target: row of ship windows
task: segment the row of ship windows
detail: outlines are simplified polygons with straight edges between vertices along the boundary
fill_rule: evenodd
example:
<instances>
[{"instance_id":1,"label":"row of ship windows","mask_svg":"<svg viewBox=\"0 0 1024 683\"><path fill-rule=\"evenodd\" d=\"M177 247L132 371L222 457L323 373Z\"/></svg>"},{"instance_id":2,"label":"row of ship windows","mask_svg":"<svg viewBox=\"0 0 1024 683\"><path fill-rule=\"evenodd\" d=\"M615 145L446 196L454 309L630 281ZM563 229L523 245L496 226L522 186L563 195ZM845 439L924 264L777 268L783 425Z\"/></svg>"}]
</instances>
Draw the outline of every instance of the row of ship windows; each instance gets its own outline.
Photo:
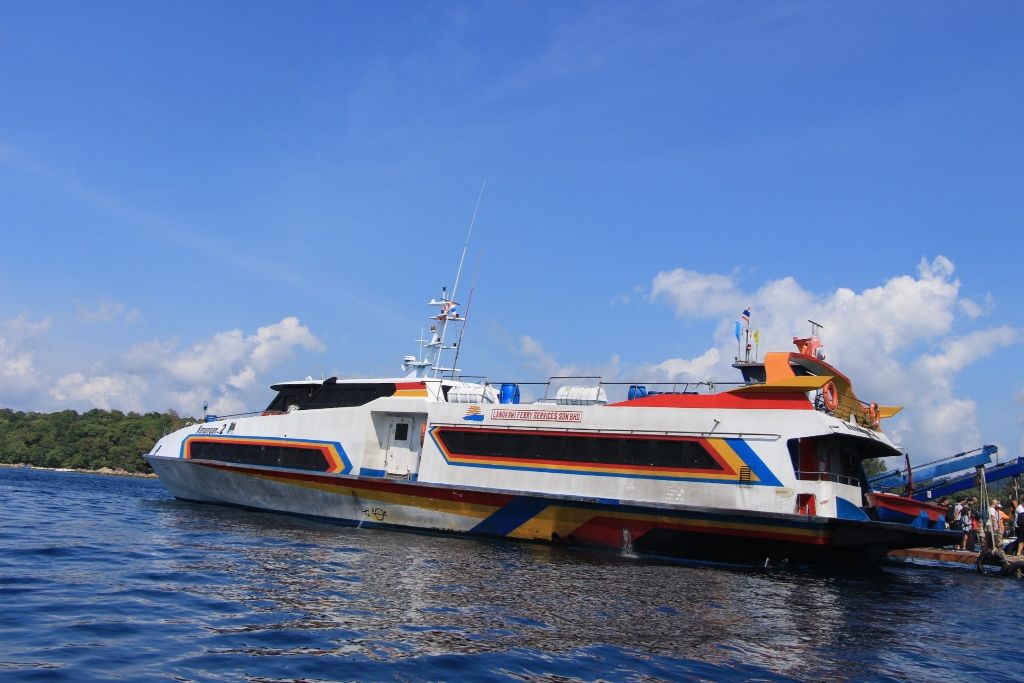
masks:
<instances>
[{"instance_id":1,"label":"row of ship windows","mask_svg":"<svg viewBox=\"0 0 1024 683\"><path fill-rule=\"evenodd\" d=\"M721 470L721 466L701 444L693 440L598 436L563 434L543 434L528 432L503 432L474 429L442 429L436 434L448 451L455 455L603 464L668 467L688 469Z\"/></svg>"},{"instance_id":2,"label":"row of ship windows","mask_svg":"<svg viewBox=\"0 0 1024 683\"><path fill-rule=\"evenodd\" d=\"M193 442L190 446L190 458L254 465L323 472L329 468L329 464L321 451L316 449L269 445L250 445L215 442Z\"/></svg>"}]
</instances>

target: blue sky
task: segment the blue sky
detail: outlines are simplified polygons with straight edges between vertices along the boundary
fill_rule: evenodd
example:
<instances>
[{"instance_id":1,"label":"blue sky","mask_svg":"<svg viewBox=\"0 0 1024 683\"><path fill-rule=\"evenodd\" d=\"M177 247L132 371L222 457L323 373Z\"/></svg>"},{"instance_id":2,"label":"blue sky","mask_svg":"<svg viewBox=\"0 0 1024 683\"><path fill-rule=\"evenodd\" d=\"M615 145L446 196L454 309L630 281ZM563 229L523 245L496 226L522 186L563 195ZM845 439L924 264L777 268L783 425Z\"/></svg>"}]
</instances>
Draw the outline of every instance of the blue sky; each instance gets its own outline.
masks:
<instances>
[{"instance_id":1,"label":"blue sky","mask_svg":"<svg viewBox=\"0 0 1024 683\"><path fill-rule=\"evenodd\" d=\"M862 397L907 406L889 430L920 461L995 441L1006 458L1024 454L1024 377L1019 319L1024 95L1023 11L1018 3L704 2L652 3L2 2L0 21L0 405L25 410L104 407L198 413L205 399L220 411L261 408L270 398L269 383L309 375L395 375L426 321L423 303L452 280L480 186L487 181L460 295L476 282L460 367L499 380L543 379L555 373L603 374L610 379L734 379L732 323L749 304L765 348L787 349L811 317L823 323L828 358L851 375Z\"/></svg>"}]
</instances>

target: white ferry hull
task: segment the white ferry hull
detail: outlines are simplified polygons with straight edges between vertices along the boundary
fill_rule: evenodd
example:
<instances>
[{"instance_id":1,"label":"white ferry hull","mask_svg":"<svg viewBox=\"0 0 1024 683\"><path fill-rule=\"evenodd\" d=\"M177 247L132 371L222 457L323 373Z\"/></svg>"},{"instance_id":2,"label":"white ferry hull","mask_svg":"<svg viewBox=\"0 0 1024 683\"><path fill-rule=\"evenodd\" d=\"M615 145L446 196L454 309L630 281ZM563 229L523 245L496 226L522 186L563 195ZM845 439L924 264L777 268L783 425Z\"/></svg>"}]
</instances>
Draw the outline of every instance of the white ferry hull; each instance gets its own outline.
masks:
<instances>
[{"instance_id":1,"label":"white ferry hull","mask_svg":"<svg viewBox=\"0 0 1024 683\"><path fill-rule=\"evenodd\" d=\"M871 564L879 562L890 549L950 543L950 533L878 522L676 505L645 504L557 495L541 495L443 486L375 478L287 471L148 455L151 464L171 493L177 498L306 516L344 524L562 544L567 546L617 551L625 548L641 555L776 566L790 564Z\"/></svg>"}]
</instances>

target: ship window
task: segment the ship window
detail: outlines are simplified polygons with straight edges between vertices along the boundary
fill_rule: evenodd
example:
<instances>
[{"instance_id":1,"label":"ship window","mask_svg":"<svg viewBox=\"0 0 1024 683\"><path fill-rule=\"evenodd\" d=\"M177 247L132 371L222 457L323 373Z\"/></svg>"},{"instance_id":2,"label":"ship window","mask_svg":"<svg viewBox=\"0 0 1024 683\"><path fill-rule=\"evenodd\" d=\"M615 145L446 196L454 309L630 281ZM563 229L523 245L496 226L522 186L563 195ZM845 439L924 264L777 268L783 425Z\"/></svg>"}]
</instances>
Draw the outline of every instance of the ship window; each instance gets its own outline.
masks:
<instances>
[{"instance_id":1,"label":"ship window","mask_svg":"<svg viewBox=\"0 0 1024 683\"><path fill-rule=\"evenodd\" d=\"M303 410L359 406L364 405L378 398L392 396L396 389L394 383L381 383L357 384L334 383L318 385L294 385L282 386L277 395L265 410L272 411L285 412L290 405L296 405Z\"/></svg>"},{"instance_id":2,"label":"ship window","mask_svg":"<svg viewBox=\"0 0 1024 683\"><path fill-rule=\"evenodd\" d=\"M403 441L407 440L408 436L408 431L409 427L408 423L402 423L395 424L395 435L394 437L395 441Z\"/></svg>"},{"instance_id":3,"label":"ship window","mask_svg":"<svg viewBox=\"0 0 1024 683\"><path fill-rule=\"evenodd\" d=\"M613 436L578 434L562 434L449 428L438 431L438 437L450 453L460 455L543 461L582 462L691 469L718 470L723 469L709 452L697 441L678 438L655 438L636 436Z\"/></svg>"},{"instance_id":4,"label":"ship window","mask_svg":"<svg viewBox=\"0 0 1024 683\"><path fill-rule=\"evenodd\" d=\"M578 459L586 454L579 448L574 449L574 453L566 453L566 440L564 436L555 436L539 435L534 438L534 444L530 451L516 454L520 457L531 457L548 460ZM502 454L501 442L505 440L499 437L493 448L498 456ZM577 446L586 445L582 442L577 442ZM492 433L491 438L495 437Z\"/></svg>"}]
</instances>

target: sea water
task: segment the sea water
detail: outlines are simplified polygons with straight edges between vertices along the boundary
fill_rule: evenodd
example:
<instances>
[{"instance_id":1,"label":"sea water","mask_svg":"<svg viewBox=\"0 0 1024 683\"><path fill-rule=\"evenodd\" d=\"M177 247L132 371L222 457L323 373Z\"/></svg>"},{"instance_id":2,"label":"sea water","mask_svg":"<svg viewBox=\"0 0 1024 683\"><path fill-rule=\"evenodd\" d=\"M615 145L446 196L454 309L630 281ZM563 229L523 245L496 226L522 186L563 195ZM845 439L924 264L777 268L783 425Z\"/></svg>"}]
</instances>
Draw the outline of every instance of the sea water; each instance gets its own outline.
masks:
<instances>
[{"instance_id":1,"label":"sea water","mask_svg":"<svg viewBox=\"0 0 1024 683\"><path fill-rule=\"evenodd\" d=\"M976 575L971 568L887 567L872 571L818 573L662 563L513 542L491 542L334 525L294 517L176 501L155 480L0 467L0 680L391 681L909 680L1015 679L1024 585L1018 580Z\"/></svg>"}]
</instances>

